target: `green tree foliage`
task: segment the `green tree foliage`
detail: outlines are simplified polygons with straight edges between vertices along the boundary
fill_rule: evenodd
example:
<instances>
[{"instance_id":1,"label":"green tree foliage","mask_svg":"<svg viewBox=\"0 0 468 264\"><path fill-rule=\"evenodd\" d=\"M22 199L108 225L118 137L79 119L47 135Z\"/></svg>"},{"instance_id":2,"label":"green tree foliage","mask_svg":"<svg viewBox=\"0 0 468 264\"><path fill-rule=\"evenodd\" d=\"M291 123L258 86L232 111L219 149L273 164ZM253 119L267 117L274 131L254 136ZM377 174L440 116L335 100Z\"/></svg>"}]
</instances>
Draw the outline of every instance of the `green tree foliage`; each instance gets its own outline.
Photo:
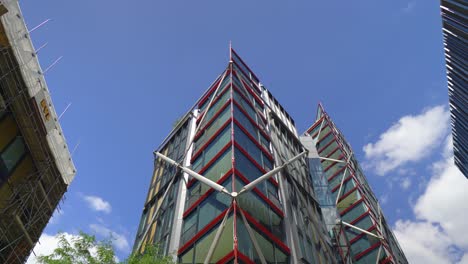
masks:
<instances>
[{"instance_id":1,"label":"green tree foliage","mask_svg":"<svg viewBox=\"0 0 468 264\"><path fill-rule=\"evenodd\" d=\"M80 232L79 235L68 240L64 233L57 234L58 242L58 247L49 255L38 256L37 260L39 264L118 264L112 244L112 240L97 241L95 237L82 232ZM172 264L174 263L171 258L160 254L157 246L151 246L146 249L144 254L133 254L120 264Z\"/></svg>"}]
</instances>

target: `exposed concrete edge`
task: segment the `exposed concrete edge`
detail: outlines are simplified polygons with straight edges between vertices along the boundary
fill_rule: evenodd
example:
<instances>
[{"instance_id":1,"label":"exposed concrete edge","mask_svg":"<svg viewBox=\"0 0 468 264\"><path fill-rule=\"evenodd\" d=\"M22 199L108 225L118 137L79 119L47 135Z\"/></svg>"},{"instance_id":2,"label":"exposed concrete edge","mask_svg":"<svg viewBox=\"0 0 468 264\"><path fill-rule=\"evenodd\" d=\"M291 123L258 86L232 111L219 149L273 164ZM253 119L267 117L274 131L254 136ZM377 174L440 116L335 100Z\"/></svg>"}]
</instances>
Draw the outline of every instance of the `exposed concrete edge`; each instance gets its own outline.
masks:
<instances>
[{"instance_id":1,"label":"exposed concrete edge","mask_svg":"<svg viewBox=\"0 0 468 264\"><path fill-rule=\"evenodd\" d=\"M0 17L16 59L18 62L20 72L27 87L27 91L30 98L34 98L37 104L38 109L42 110L41 118L47 131L46 139L62 178L68 186L75 177L76 171L73 161L61 127L58 121L58 117L52 102L52 100L32 43L29 37L29 34L19 6L18 0L2 0L0 3L9 11ZM39 104L43 101L43 105Z\"/></svg>"}]
</instances>

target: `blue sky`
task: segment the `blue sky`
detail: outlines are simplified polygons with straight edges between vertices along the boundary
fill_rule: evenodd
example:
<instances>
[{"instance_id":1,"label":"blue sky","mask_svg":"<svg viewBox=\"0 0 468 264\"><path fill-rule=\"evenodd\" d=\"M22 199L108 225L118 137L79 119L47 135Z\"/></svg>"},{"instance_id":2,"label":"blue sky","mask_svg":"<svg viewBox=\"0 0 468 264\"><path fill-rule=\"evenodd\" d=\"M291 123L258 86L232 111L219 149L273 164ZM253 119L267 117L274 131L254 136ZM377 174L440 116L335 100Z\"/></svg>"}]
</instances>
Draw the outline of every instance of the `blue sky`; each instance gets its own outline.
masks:
<instances>
[{"instance_id":1,"label":"blue sky","mask_svg":"<svg viewBox=\"0 0 468 264\"><path fill-rule=\"evenodd\" d=\"M40 61L44 69L59 56L65 56L46 76L57 112L61 113L68 104L73 103L61 120L70 148L79 145L73 156L78 172L66 195L61 211L49 224L36 252L47 252L54 244L53 235L60 231L73 235L79 230L95 233L101 238L111 232L116 239L117 252L120 258L128 254L132 245L152 171L152 153L171 129L174 120L183 115L228 63L228 44L231 39L233 46L296 121L299 131L303 131L314 121L317 102L321 102L352 145L377 196L381 199L386 216L400 238L402 246L412 262L441 263L468 262L468 239L459 238L455 235L465 223L453 220L463 205L459 202L467 197L463 190L445 195L443 185L449 183L466 190L467 182L450 164L450 151L444 151L449 131L447 97L439 0L347 1L238 1L88 1L26 1L21 2L25 18L30 28L49 18L54 19L31 35L36 48L48 41L48 46L39 53ZM432 208L435 200L451 204L442 216ZM434 242L428 241L423 234L434 234Z\"/></svg>"}]
</instances>

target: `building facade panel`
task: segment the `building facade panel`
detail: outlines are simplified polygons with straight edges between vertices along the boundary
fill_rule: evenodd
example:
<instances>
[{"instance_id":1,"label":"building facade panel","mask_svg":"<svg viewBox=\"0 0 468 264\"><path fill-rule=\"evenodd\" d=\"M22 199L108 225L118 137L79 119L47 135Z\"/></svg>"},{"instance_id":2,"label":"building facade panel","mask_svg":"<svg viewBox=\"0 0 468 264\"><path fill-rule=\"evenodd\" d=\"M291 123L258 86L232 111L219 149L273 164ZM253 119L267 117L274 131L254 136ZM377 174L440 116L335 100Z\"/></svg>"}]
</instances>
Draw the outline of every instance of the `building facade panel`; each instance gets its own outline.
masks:
<instances>
[{"instance_id":1,"label":"building facade panel","mask_svg":"<svg viewBox=\"0 0 468 264\"><path fill-rule=\"evenodd\" d=\"M468 179L468 97L468 84L467 82L468 68L466 61L468 54L467 45L468 47L468 20L466 15L468 11L468 3L463 0L441 0L441 10L443 26L443 34L448 84L448 89L451 117L454 153L455 164Z\"/></svg>"},{"instance_id":2,"label":"building facade panel","mask_svg":"<svg viewBox=\"0 0 468 264\"><path fill-rule=\"evenodd\" d=\"M258 78L232 48L230 61L226 69L207 90L195 105L183 118L183 122L192 124L186 139L184 154L175 156L168 151L183 126L177 126L156 152L155 170L135 244L134 251L143 252L148 244L158 244L163 253L172 255L180 263L355 263L368 263L373 258L374 264L378 254L382 264L389 259L385 250L379 253L381 241L355 231L336 223L341 218L378 236L380 232L376 226L375 201L364 197L371 191L362 182L363 177L353 158L348 164L336 161L346 160L350 152L350 148L327 117L320 116L318 121L326 120L320 132L313 127L312 136L299 138L294 121L277 100L260 82ZM168 170L172 166L174 170L171 177L161 185L157 184L161 168ZM166 208L166 192L178 198L175 206L181 210ZM158 230L181 229L166 240L161 240ZM172 226L164 219L163 214L173 210ZM328 157L324 161L319 154ZM177 187L177 191L170 190Z\"/></svg>"}]
</instances>

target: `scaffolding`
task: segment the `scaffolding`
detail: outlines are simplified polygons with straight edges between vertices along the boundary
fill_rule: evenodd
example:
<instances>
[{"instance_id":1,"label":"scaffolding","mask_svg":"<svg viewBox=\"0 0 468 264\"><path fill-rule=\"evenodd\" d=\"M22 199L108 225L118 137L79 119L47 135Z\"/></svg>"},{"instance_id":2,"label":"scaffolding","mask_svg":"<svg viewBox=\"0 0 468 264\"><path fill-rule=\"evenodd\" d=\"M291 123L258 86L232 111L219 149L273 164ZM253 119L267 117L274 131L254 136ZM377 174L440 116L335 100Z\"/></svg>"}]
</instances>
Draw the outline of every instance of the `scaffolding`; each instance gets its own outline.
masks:
<instances>
[{"instance_id":1,"label":"scaffolding","mask_svg":"<svg viewBox=\"0 0 468 264\"><path fill-rule=\"evenodd\" d=\"M32 171L14 180L8 179L0 188L0 192L4 195L0 201L0 263L24 263L61 200L75 174L75 169L59 124L57 116L51 102L46 83L36 57L37 53L32 46L28 30L23 21L17 0L1 1L0 6L9 11L1 16L0 33L0 97L2 102L1 107L11 114L20 132L26 147L26 151L32 160ZM42 106L38 100L45 102ZM48 118L43 118L46 113Z\"/></svg>"}]
</instances>

